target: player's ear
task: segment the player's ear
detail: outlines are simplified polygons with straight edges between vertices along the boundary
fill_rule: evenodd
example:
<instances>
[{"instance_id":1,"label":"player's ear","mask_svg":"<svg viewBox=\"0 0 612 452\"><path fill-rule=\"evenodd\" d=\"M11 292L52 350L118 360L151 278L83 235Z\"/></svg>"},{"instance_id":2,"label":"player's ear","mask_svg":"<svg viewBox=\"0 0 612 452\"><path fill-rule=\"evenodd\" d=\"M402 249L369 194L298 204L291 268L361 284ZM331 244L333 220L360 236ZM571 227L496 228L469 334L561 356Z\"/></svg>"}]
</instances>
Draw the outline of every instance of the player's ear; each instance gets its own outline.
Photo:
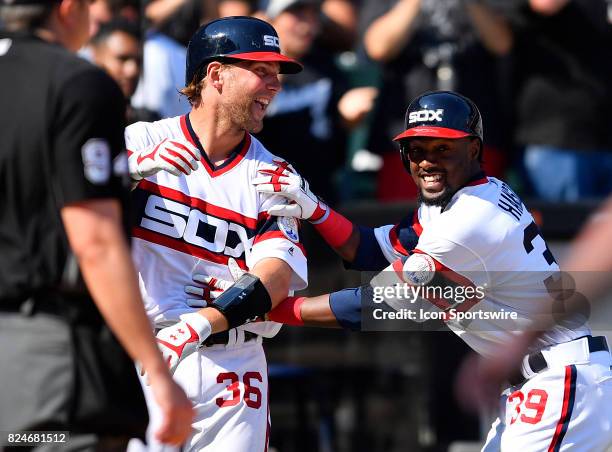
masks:
<instances>
[{"instance_id":1,"label":"player's ear","mask_svg":"<svg viewBox=\"0 0 612 452\"><path fill-rule=\"evenodd\" d=\"M480 143L480 141L476 138L472 138L468 139L470 140L468 147L468 152L471 160L475 161L479 160L479 156L481 148Z\"/></svg>"},{"instance_id":2,"label":"player's ear","mask_svg":"<svg viewBox=\"0 0 612 452\"><path fill-rule=\"evenodd\" d=\"M216 61L214 61L208 64L207 71L207 78L209 82L213 87L219 91L221 90L223 83L223 79L222 74L223 70L223 63Z\"/></svg>"}]
</instances>

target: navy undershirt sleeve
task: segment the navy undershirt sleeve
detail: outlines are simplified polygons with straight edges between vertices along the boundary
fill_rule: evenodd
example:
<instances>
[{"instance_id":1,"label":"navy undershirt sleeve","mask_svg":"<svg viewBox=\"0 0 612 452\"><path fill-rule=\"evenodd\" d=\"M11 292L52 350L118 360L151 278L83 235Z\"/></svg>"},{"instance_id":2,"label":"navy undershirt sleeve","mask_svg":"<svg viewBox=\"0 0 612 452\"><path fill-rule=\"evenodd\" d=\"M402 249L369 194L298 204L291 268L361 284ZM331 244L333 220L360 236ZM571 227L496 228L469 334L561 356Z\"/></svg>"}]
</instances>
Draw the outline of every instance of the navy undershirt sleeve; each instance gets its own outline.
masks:
<instances>
[{"instance_id":1,"label":"navy undershirt sleeve","mask_svg":"<svg viewBox=\"0 0 612 452\"><path fill-rule=\"evenodd\" d=\"M373 228L358 226L360 233L360 242L353 262L344 261L344 267L347 269L363 271L380 271L387 267L389 263L385 257L375 236Z\"/></svg>"},{"instance_id":2,"label":"navy undershirt sleeve","mask_svg":"<svg viewBox=\"0 0 612 452\"><path fill-rule=\"evenodd\" d=\"M362 290L367 290L371 286L363 286L361 287L344 289L330 294L329 302L333 313L342 328L352 331L361 331L361 312L362 308L361 304Z\"/></svg>"}]
</instances>

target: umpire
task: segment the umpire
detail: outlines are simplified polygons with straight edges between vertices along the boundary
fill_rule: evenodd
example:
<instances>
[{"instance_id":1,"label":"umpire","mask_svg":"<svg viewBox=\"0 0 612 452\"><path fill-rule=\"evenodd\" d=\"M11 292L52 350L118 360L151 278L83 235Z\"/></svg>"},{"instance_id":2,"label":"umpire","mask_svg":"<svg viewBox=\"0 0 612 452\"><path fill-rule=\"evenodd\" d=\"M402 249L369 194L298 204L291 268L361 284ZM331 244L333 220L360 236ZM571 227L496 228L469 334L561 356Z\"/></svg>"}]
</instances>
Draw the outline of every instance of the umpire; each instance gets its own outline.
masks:
<instances>
[{"instance_id":1,"label":"umpire","mask_svg":"<svg viewBox=\"0 0 612 452\"><path fill-rule=\"evenodd\" d=\"M161 404L165 421L157 432L158 440L179 445L189 432L193 409L184 394L173 382L160 355L142 305L122 223L127 165L123 140L124 100L118 86L100 70L70 53L83 45L88 36L88 0L0 0L0 222L0 451L35 440L36 447L78 450L122 450L130 437L143 437L148 420L144 401L133 363L107 327L105 320L130 355L146 367L155 397ZM69 431L69 436L23 436L24 431L51 431Z\"/></svg>"}]
</instances>

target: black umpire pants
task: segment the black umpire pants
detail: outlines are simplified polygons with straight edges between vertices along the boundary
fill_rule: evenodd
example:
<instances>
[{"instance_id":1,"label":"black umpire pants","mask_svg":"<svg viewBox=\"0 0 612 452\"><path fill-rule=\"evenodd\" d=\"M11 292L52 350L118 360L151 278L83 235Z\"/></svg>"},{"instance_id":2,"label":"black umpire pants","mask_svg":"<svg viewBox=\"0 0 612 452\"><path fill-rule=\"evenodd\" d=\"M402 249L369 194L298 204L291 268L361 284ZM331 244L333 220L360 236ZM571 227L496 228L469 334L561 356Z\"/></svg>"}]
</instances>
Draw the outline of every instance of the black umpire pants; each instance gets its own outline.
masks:
<instances>
[{"instance_id":1,"label":"black umpire pants","mask_svg":"<svg viewBox=\"0 0 612 452\"><path fill-rule=\"evenodd\" d=\"M8 434L29 431L69 431L68 440L64 443L42 443L27 448L19 447L14 450L59 451L124 451L130 437L143 437L148 421L145 403L132 361L126 355L99 317L100 321L81 321L78 316L68 319L65 312L54 313L53 303L38 310L35 301L29 300L22 308L14 310L3 308L0 301L0 431L4 437ZM0 451L13 449L5 438L0 438Z\"/></svg>"}]
</instances>

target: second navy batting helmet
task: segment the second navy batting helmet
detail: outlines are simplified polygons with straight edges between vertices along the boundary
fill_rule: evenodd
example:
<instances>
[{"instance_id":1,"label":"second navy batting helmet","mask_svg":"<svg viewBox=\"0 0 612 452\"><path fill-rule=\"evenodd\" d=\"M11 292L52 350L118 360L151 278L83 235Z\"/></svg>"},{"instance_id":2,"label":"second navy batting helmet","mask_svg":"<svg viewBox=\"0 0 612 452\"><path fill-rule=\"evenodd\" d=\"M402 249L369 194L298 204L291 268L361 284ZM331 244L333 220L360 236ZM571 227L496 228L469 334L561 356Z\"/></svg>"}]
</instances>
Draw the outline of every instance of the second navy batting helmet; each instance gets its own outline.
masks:
<instances>
[{"instance_id":1,"label":"second navy batting helmet","mask_svg":"<svg viewBox=\"0 0 612 452\"><path fill-rule=\"evenodd\" d=\"M299 62L281 54L279 39L275 29L265 21L253 17L241 16L232 16L214 20L200 27L191 38L187 48L185 85L188 85L199 72L210 62L216 60L241 60L275 62L280 63L280 72L292 74L300 72L303 67Z\"/></svg>"},{"instance_id":2,"label":"second navy batting helmet","mask_svg":"<svg viewBox=\"0 0 612 452\"><path fill-rule=\"evenodd\" d=\"M481 154L482 156L483 129L481 115L476 105L468 98L452 91L432 91L419 96L411 102L406 111L405 122L406 130L395 137L394 141L400 141L400 151L404 165L408 166L408 158L405 148L402 144L402 140L414 137L425 137L457 139L467 137L473 137L478 138L481 144Z\"/></svg>"}]
</instances>

